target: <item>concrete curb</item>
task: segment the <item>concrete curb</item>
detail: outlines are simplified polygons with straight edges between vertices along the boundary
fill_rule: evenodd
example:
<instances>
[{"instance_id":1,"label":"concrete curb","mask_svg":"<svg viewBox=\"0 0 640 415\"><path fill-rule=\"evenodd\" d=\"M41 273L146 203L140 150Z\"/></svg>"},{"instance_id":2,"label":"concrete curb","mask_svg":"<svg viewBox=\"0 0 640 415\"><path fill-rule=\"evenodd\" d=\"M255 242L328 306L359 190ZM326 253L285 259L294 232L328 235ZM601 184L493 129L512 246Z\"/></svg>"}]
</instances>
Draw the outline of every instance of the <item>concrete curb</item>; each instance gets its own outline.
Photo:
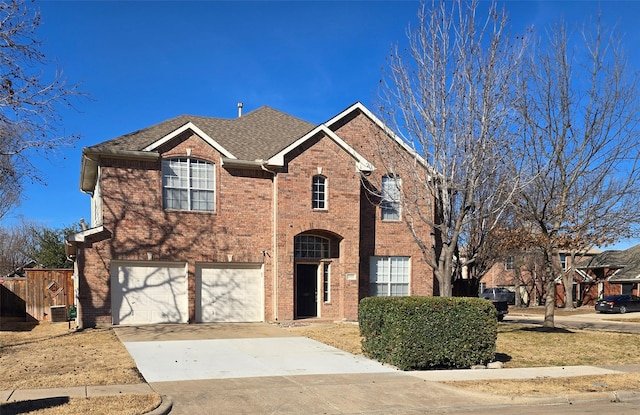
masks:
<instances>
[{"instance_id":1,"label":"concrete curb","mask_svg":"<svg viewBox=\"0 0 640 415\"><path fill-rule=\"evenodd\" d=\"M173 401L171 397L166 395L160 395L161 397L161 402L159 406L155 409L151 411L146 413L145 415L166 415L170 413L172 409L173 403Z\"/></svg>"}]
</instances>

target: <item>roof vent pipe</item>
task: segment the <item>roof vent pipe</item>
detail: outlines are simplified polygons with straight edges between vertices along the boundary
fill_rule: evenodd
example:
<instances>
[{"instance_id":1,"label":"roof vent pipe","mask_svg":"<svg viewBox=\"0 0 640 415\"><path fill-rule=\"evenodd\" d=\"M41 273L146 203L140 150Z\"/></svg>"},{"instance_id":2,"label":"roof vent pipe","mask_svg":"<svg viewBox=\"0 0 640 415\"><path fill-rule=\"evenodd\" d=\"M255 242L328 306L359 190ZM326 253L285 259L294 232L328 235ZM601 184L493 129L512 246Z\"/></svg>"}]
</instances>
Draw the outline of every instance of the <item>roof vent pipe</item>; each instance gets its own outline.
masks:
<instances>
[{"instance_id":1,"label":"roof vent pipe","mask_svg":"<svg viewBox=\"0 0 640 415\"><path fill-rule=\"evenodd\" d=\"M239 119L242 115L243 102L242 104L242 102L238 102L237 106L238 110L238 117Z\"/></svg>"}]
</instances>

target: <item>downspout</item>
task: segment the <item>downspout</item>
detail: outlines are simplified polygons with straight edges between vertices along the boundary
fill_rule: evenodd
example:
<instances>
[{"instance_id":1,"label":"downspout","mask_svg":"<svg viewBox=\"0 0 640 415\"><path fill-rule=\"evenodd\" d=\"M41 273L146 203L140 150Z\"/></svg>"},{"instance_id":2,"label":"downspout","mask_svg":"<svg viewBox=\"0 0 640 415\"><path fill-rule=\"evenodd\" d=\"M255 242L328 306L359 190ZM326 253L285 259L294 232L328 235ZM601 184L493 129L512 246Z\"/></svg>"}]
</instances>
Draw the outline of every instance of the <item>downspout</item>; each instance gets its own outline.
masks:
<instances>
[{"instance_id":1,"label":"downspout","mask_svg":"<svg viewBox=\"0 0 640 415\"><path fill-rule=\"evenodd\" d=\"M273 175L272 190L273 194L272 199L273 203L272 214L272 223L273 228L272 232L273 276L273 317L274 321L278 321L278 256L277 233L278 226L277 215L277 208L278 202L277 193L277 175L275 171L269 170L266 166L266 162L262 162L260 165L261 169Z\"/></svg>"},{"instance_id":2,"label":"downspout","mask_svg":"<svg viewBox=\"0 0 640 415\"><path fill-rule=\"evenodd\" d=\"M73 262L73 276L74 290L73 294L74 298L74 304L76 308L76 315L75 320L76 326L76 330L83 330L83 323L82 308L79 299L79 285L80 287L79 273L77 261L77 256L78 248L76 244L72 244L67 240L65 238L65 255L67 259ZM70 252L72 248L75 249L75 254L72 255Z\"/></svg>"}]
</instances>

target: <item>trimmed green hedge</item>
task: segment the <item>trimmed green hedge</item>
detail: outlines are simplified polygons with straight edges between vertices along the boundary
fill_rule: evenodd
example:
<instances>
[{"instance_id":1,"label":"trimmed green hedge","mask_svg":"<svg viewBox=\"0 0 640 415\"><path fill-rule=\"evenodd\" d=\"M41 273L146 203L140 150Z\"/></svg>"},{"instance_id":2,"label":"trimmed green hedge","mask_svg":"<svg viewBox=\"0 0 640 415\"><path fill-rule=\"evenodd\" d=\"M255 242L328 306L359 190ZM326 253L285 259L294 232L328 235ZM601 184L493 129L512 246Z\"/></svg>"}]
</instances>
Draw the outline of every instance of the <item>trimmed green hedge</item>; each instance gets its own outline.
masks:
<instances>
[{"instance_id":1,"label":"trimmed green hedge","mask_svg":"<svg viewBox=\"0 0 640 415\"><path fill-rule=\"evenodd\" d=\"M361 334L363 338L363 353L370 358L393 365L402 370L442 368L466 368L478 364L485 364L493 360L495 355L498 323L494 306L491 302L477 298L435 297L367 297L359 303L359 322Z\"/></svg>"}]
</instances>

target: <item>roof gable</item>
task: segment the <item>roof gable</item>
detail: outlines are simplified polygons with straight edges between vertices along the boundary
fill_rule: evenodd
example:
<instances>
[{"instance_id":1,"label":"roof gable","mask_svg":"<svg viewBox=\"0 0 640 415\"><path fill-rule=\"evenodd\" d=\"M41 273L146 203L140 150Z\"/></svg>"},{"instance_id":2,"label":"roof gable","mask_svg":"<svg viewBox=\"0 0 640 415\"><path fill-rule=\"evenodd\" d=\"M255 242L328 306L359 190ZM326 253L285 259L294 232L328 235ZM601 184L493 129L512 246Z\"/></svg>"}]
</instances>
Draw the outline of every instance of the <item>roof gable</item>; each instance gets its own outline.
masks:
<instances>
[{"instance_id":1,"label":"roof gable","mask_svg":"<svg viewBox=\"0 0 640 415\"><path fill-rule=\"evenodd\" d=\"M640 282L640 244L625 250L613 250L605 251L595 256L589 260L578 265L583 269L592 269L605 268L617 271L608 280L612 282Z\"/></svg>"},{"instance_id":2,"label":"roof gable","mask_svg":"<svg viewBox=\"0 0 640 415\"><path fill-rule=\"evenodd\" d=\"M169 142L184 132L189 130L196 134L225 157L234 159L236 157L194 124L194 123L190 121L182 126L142 149L141 151L153 151L164 144Z\"/></svg>"},{"instance_id":3,"label":"roof gable","mask_svg":"<svg viewBox=\"0 0 640 415\"><path fill-rule=\"evenodd\" d=\"M284 166L285 160L285 156L290 152L319 133L323 133L332 140L354 159L356 162L356 169L360 171L372 171L376 168L355 150L331 130L323 124L321 124L283 149L279 152L268 159L267 164L274 166Z\"/></svg>"},{"instance_id":4,"label":"roof gable","mask_svg":"<svg viewBox=\"0 0 640 415\"><path fill-rule=\"evenodd\" d=\"M212 146L225 157L230 159L253 160L268 158L287 145L312 129L315 125L269 107L264 106L241 117L230 119L183 115L137 131L115 138L87 148L89 153L148 152L156 151L158 147L169 142L185 131L191 130Z\"/></svg>"},{"instance_id":5,"label":"roof gable","mask_svg":"<svg viewBox=\"0 0 640 415\"><path fill-rule=\"evenodd\" d=\"M340 123L344 119L349 116L354 112L359 111L367 117L387 135L419 162L422 166L427 167L429 166L426 161L416 150L411 147L394 132L367 108L361 102L357 102L352 105L323 124L334 131L336 125Z\"/></svg>"}]
</instances>

